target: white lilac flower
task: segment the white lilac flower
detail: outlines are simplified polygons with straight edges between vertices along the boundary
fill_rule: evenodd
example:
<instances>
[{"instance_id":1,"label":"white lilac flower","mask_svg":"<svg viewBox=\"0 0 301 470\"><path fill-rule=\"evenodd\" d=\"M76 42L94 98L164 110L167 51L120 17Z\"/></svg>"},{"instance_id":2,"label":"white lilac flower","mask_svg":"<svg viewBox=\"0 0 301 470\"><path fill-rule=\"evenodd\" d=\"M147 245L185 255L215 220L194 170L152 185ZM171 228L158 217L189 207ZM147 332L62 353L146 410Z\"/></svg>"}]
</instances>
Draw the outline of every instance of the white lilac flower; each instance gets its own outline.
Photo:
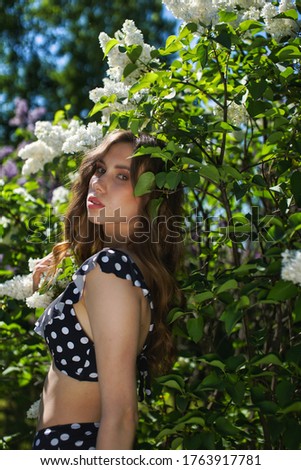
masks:
<instances>
[{"instance_id":1,"label":"white lilac flower","mask_svg":"<svg viewBox=\"0 0 301 470\"><path fill-rule=\"evenodd\" d=\"M59 186L59 187L54 189L52 193L51 203L54 208L55 213L56 211L56 207L60 205L61 204L63 204L68 201L70 193L69 189L68 189L63 186Z\"/></svg>"},{"instance_id":2,"label":"white lilac flower","mask_svg":"<svg viewBox=\"0 0 301 470\"><path fill-rule=\"evenodd\" d=\"M293 282L294 284L301 285L301 251L289 250L285 250L282 254L282 261L281 278L284 280Z\"/></svg>"},{"instance_id":3,"label":"white lilac flower","mask_svg":"<svg viewBox=\"0 0 301 470\"><path fill-rule=\"evenodd\" d=\"M144 93L142 90L135 94L133 97L129 98L129 91L132 85L136 83L140 76L147 71L147 67L152 59L151 52L154 48L144 42L143 34L135 25L132 20L126 20L121 29L116 32L114 36L119 46L141 45L142 49L141 54L134 64L138 67L124 78L123 76L125 67L132 63L126 52L123 52L120 47L113 46L107 54L107 59L109 67L106 73L107 76L103 79L103 87L98 87L90 91L89 96L94 103L98 103L102 97L109 97L115 95L116 99L102 110L103 117L102 119L105 124L108 121L110 114L115 111L128 111L134 109L137 105ZM99 36L100 45L104 52L108 43L111 39L106 33L102 32Z\"/></svg>"},{"instance_id":4,"label":"white lilac flower","mask_svg":"<svg viewBox=\"0 0 301 470\"><path fill-rule=\"evenodd\" d=\"M29 258L28 263L29 271L32 272L33 272L34 269L37 263L41 261L41 259L39 258L35 259L33 258Z\"/></svg>"},{"instance_id":5,"label":"white lilac flower","mask_svg":"<svg viewBox=\"0 0 301 470\"><path fill-rule=\"evenodd\" d=\"M88 149L98 146L103 136L102 126L94 122L90 122L87 126L83 125L79 126L74 133L69 136L64 143L62 147L62 150L64 153L73 154L86 151Z\"/></svg>"},{"instance_id":6,"label":"white lilac flower","mask_svg":"<svg viewBox=\"0 0 301 470\"><path fill-rule=\"evenodd\" d=\"M32 404L29 409L28 409L26 414L28 419L34 419L38 418L39 414L41 400L39 399Z\"/></svg>"},{"instance_id":7,"label":"white lilac flower","mask_svg":"<svg viewBox=\"0 0 301 470\"><path fill-rule=\"evenodd\" d=\"M285 36L295 36L299 29L298 25L294 20L287 18L274 19L277 14L285 12L291 9L297 9L294 0L281 0L278 7L270 0L176 0L163 0L167 8L172 12L174 16L184 21L184 23L193 22L198 24L201 22L207 26L211 25L214 27L219 21L219 12L223 10L235 12L238 20L234 22L235 27L241 22L251 18L257 20L263 19L266 30L275 40L279 40Z\"/></svg>"},{"instance_id":8,"label":"white lilac flower","mask_svg":"<svg viewBox=\"0 0 301 470\"><path fill-rule=\"evenodd\" d=\"M13 190L13 193L19 195L23 197L26 202L30 202L28 201L35 202L36 200L36 199L26 191L26 189L22 187L18 187Z\"/></svg>"},{"instance_id":9,"label":"white lilac flower","mask_svg":"<svg viewBox=\"0 0 301 470\"><path fill-rule=\"evenodd\" d=\"M37 172L43 168L45 164L52 161L55 156L54 150L47 145L41 141L36 141L27 145L20 150L18 156L24 160L26 160L24 166L23 164L22 173L24 175L28 175Z\"/></svg>"},{"instance_id":10,"label":"white lilac flower","mask_svg":"<svg viewBox=\"0 0 301 470\"><path fill-rule=\"evenodd\" d=\"M29 295L26 299L26 305L31 308L47 308L47 306L51 303L52 299L52 292L47 291L49 292L47 292L43 294L39 294L39 292L34 292L30 297Z\"/></svg>"},{"instance_id":11,"label":"white lilac flower","mask_svg":"<svg viewBox=\"0 0 301 470\"><path fill-rule=\"evenodd\" d=\"M242 104L238 104L233 101L232 101L228 107L228 118L229 122L235 126L240 127L246 124L248 120L249 116L246 107Z\"/></svg>"},{"instance_id":12,"label":"white lilac flower","mask_svg":"<svg viewBox=\"0 0 301 470\"><path fill-rule=\"evenodd\" d=\"M10 226L11 222L11 220L4 216L1 216L0 219L0 225L4 228L8 228Z\"/></svg>"},{"instance_id":13,"label":"white lilac flower","mask_svg":"<svg viewBox=\"0 0 301 470\"><path fill-rule=\"evenodd\" d=\"M11 279L1 284L0 285L0 296L7 296L13 298L17 300L24 300L28 297L32 295L33 289L33 283L32 274L28 274L26 275L16 275Z\"/></svg>"}]
</instances>

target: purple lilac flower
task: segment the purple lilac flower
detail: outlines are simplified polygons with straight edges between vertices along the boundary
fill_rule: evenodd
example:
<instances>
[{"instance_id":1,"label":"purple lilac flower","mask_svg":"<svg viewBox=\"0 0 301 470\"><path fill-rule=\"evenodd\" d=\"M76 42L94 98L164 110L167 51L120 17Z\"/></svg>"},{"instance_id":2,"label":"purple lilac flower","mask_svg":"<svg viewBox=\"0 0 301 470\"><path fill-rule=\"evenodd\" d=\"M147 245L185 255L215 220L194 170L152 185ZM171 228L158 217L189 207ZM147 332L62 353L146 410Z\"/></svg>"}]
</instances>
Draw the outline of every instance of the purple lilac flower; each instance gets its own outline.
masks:
<instances>
[{"instance_id":1,"label":"purple lilac flower","mask_svg":"<svg viewBox=\"0 0 301 470\"><path fill-rule=\"evenodd\" d=\"M11 146L4 146L0 148L0 160L1 160L11 153L13 152L14 148Z\"/></svg>"},{"instance_id":2,"label":"purple lilac flower","mask_svg":"<svg viewBox=\"0 0 301 470\"><path fill-rule=\"evenodd\" d=\"M31 110L30 110L28 114L27 124L27 129L33 131L34 129L34 125L37 121L41 119L41 117L45 115L46 111L46 108L44 107L38 107Z\"/></svg>"},{"instance_id":3,"label":"purple lilac flower","mask_svg":"<svg viewBox=\"0 0 301 470\"><path fill-rule=\"evenodd\" d=\"M11 119L9 121L9 125L19 127L23 127L27 124L28 106L27 100L19 98L16 98L15 101L16 108L15 111L15 116Z\"/></svg>"},{"instance_id":4,"label":"purple lilac flower","mask_svg":"<svg viewBox=\"0 0 301 470\"><path fill-rule=\"evenodd\" d=\"M10 179L17 175L18 173L18 171L16 163L12 160L8 160L0 169L0 177L6 177Z\"/></svg>"}]
</instances>

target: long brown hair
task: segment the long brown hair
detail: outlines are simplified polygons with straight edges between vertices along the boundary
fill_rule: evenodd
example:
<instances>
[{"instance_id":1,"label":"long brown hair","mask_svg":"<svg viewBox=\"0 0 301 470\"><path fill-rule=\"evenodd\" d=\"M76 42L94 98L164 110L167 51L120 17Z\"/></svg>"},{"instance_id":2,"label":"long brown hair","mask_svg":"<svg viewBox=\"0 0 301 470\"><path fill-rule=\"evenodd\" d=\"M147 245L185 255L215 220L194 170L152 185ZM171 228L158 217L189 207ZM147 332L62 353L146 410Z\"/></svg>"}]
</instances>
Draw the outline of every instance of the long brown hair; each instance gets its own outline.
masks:
<instances>
[{"instance_id":1,"label":"long brown hair","mask_svg":"<svg viewBox=\"0 0 301 470\"><path fill-rule=\"evenodd\" d=\"M166 319L170 309L178 303L182 297L175 278L182 256L183 242L181 232L181 218L183 192L181 186L172 191L162 190L154 187L147 197L147 202L139 219L143 222L140 225L142 232L135 231L128 242L127 247L133 250L148 274L147 282L153 298L155 316L154 320L155 328L147 354L152 372L156 375L167 372L174 361L175 355L173 340ZM133 147L133 153L142 147L158 147L162 149L165 144L154 137L143 133L138 136L129 131L117 130L107 135L98 147L87 153L80 166L79 176L72 189L72 197L66 214L65 221L64 241L53 247L54 262L52 273L54 273L62 259L69 253L74 254L78 263L82 262L105 247L103 227L88 220L86 206L86 199L90 180L96 169L98 160L116 143L131 143ZM132 157L130 166L133 189L141 173L149 171L155 174L166 171L169 163L158 157L151 157L151 153ZM152 206L155 199L160 206L154 218ZM148 235L141 237L141 232Z\"/></svg>"}]
</instances>

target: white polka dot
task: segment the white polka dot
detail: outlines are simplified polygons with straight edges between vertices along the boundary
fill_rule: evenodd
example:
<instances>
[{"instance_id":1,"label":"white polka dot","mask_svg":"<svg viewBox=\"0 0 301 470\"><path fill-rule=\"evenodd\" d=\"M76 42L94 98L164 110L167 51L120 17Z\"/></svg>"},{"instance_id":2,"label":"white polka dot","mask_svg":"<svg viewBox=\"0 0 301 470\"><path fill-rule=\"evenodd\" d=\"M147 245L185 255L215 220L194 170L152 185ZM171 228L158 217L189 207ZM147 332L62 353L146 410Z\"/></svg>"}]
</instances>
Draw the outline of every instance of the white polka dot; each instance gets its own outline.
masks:
<instances>
[{"instance_id":1,"label":"white polka dot","mask_svg":"<svg viewBox=\"0 0 301 470\"><path fill-rule=\"evenodd\" d=\"M127 262L128 258L124 255L123 254L122 259L124 262Z\"/></svg>"},{"instance_id":2,"label":"white polka dot","mask_svg":"<svg viewBox=\"0 0 301 470\"><path fill-rule=\"evenodd\" d=\"M35 445L38 446L39 446L41 441L39 440L41 439L38 439L35 441Z\"/></svg>"},{"instance_id":3,"label":"white polka dot","mask_svg":"<svg viewBox=\"0 0 301 470\"><path fill-rule=\"evenodd\" d=\"M73 316L75 316L75 312L73 308L70 310L70 314Z\"/></svg>"},{"instance_id":4,"label":"white polka dot","mask_svg":"<svg viewBox=\"0 0 301 470\"><path fill-rule=\"evenodd\" d=\"M131 275L130 274L126 274L126 279L131 281L132 279Z\"/></svg>"},{"instance_id":5,"label":"white polka dot","mask_svg":"<svg viewBox=\"0 0 301 470\"><path fill-rule=\"evenodd\" d=\"M77 275L75 273L72 277L72 280L76 280L77 279Z\"/></svg>"},{"instance_id":6,"label":"white polka dot","mask_svg":"<svg viewBox=\"0 0 301 470\"><path fill-rule=\"evenodd\" d=\"M73 301L71 299L67 299L65 302L66 304L71 305L73 304Z\"/></svg>"},{"instance_id":7,"label":"white polka dot","mask_svg":"<svg viewBox=\"0 0 301 470\"><path fill-rule=\"evenodd\" d=\"M83 445L83 441L76 441L75 444L75 446L80 447Z\"/></svg>"},{"instance_id":8,"label":"white polka dot","mask_svg":"<svg viewBox=\"0 0 301 470\"><path fill-rule=\"evenodd\" d=\"M114 250L110 249L107 251L112 254L116 253L115 252Z\"/></svg>"},{"instance_id":9,"label":"white polka dot","mask_svg":"<svg viewBox=\"0 0 301 470\"><path fill-rule=\"evenodd\" d=\"M79 289L77 288L76 287L73 291L74 294L78 294L79 293Z\"/></svg>"},{"instance_id":10,"label":"white polka dot","mask_svg":"<svg viewBox=\"0 0 301 470\"><path fill-rule=\"evenodd\" d=\"M61 331L62 331L63 334L68 335L69 333L69 329L67 327L63 327Z\"/></svg>"},{"instance_id":11,"label":"white polka dot","mask_svg":"<svg viewBox=\"0 0 301 470\"><path fill-rule=\"evenodd\" d=\"M62 373L63 373L63 374L68 376L68 375L67 371L63 370L59 371Z\"/></svg>"},{"instance_id":12,"label":"white polka dot","mask_svg":"<svg viewBox=\"0 0 301 470\"><path fill-rule=\"evenodd\" d=\"M80 340L81 343L83 344L87 344L89 341L90 340L86 337L82 337Z\"/></svg>"},{"instance_id":13,"label":"white polka dot","mask_svg":"<svg viewBox=\"0 0 301 470\"><path fill-rule=\"evenodd\" d=\"M73 349L74 347L74 343L70 341L67 343L67 347L70 349Z\"/></svg>"},{"instance_id":14,"label":"white polka dot","mask_svg":"<svg viewBox=\"0 0 301 470\"><path fill-rule=\"evenodd\" d=\"M83 369L84 368L79 368L78 370L77 368L76 374L79 375L82 373Z\"/></svg>"},{"instance_id":15,"label":"white polka dot","mask_svg":"<svg viewBox=\"0 0 301 470\"><path fill-rule=\"evenodd\" d=\"M82 268L83 271L87 271L89 267L87 264L85 265L83 265Z\"/></svg>"},{"instance_id":16,"label":"white polka dot","mask_svg":"<svg viewBox=\"0 0 301 470\"><path fill-rule=\"evenodd\" d=\"M88 451L89 450L96 450L96 448L94 447L89 447Z\"/></svg>"},{"instance_id":17,"label":"white polka dot","mask_svg":"<svg viewBox=\"0 0 301 470\"><path fill-rule=\"evenodd\" d=\"M141 285L140 281L136 280L134 283L135 286L140 287Z\"/></svg>"},{"instance_id":18,"label":"white polka dot","mask_svg":"<svg viewBox=\"0 0 301 470\"><path fill-rule=\"evenodd\" d=\"M147 296L149 292L147 289L142 289L144 296Z\"/></svg>"},{"instance_id":19,"label":"white polka dot","mask_svg":"<svg viewBox=\"0 0 301 470\"><path fill-rule=\"evenodd\" d=\"M48 309L47 314L48 315L52 314L51 313L51 309Z\"/></svg>"},{"instance_id":20,"label":"white polka dot","mask_svg":"<svg viewBox=\"0 0 301 470\"><path fill-rule=\"evenodd\" d=\"M61 346L57 346L56 350L58 350L56 351L60 353L64 350L63 349Z\"/></svg>"},{"instance_id":21,"label":"white polka dot","mask_svg":"<svg viewBox=\"0 0 301 470\"><path fill-rule=\"evenodd\" d=\"M66 359L62 359L61 362L62 365L67 365L67 363Z\"/></svg>"},{"instance_id":22,"label":"white polka dot","mask_svg":"<svg viewBox=\"0 0 301 470\"><path fill-rule=\"evenodd\" d=\"M54 332L51 332L51 337L54 339L58 338L57 337L57 336L56 332L52 331Z\"/></svg>"},{"instance_id":23,"label":"white polka dot","mask_svg":"<svg viewBox=\"0 0 301 470\"><path fill-rule=\"evenodd\" d=\"M81 425L77 423L73 423L72 425L71 423L71 429L77 429L81 428Z\"/></svg>"},{"instance_id":24,"label":"white polka dot","mask_svg":"<svg viewBox=\"0 0 301 470\"><path fill-rule=\"evenodd\" d=\"M150 302L150 308L153 309L154 307L153 302Z\"/></svg>"},{"instance_id":25,"label":"white polka dot","mask_svg":"<svg viewBox=\"0 0 301 470\"><path fill-rule=\"evenodd\" d=\"M115 263L115 269L118 271L122 270L121 269L121 265L119 263Z\"/></svg>"},{"instance_id":26,"label":"white polka dot","mask_svg":"<svg viewBox=\"0 0 301 470\"><path fill-rule=\"evenodd\" d=\"M44 432L44 435L49 435L51 433L51 429L47 428Z\"/></svg>"},{"instance_id":27,"label":"white polka dot","mask_svg":"<svg viewBox=\"0 0 301 470\"><path fill-rule=\"evenodd\" d=\"M110 259L106 256L104 256L100 259L105 263L107 263L109 260Z\"/></svg>"},{"instance_id":28,"label":"white polka dot","mask_svg":"<svg viewBox=\"0 0 301 470\"><path fill-rule=\"evenodd\" d=\"M79 324L81 323L76 323L75 328L77 331L81 331L82 329L81 325Z\"/></svg>"},{"instance_id":29,"label":"white polka dot","mask_svg":"<svg viewBox=\"0 0 301 470\"><path fill-rule=\"evenodd\" d=\"M58 318L60 320L64 320L65 318L65 314L62 313Z\"/></svg>"},{"instance_id":30,"label":"white polka dot","mask_svg":"<svg viewBox=\"0 0 301 470\"><path fill-rule=\"evenodd\" d=\"M154 324L151 324L149 328L149 331L153 331L154 327Z\"/></svg>"},{"instance_id":31,"label":"white polka dot","mask_svg":"<svg viewBox=\"0 0 301 470\"><path fill-rule=\"evenodd\" d=\"M56 446L58 443L60 441L56 438L55 438L51 440L50 443L52 446Z\"/></svg>"},{"instance_id":32,"label":"white polka dot","mask_svg":"<svg viewBox=\"0 0 301 470\"><path fill-rule=\"evenodd\" d=\"M61 435L60 438L62 441L65 441L69 439L70 438L69 434L65 433Z\"/></svg>"},{"instance_id":33,"label":"white polka dot","mask_svg":"<svg viewBox=\"0 0 301 470\"><path fill-rule=\"evenodd\" d=\"M85 434L87 436L89 436L93 433L90 431L86 431Z\"/></svg>"},{"instance_id":34,"label":"white polka dot","mask_svg":"<svg viewBox=\"0 0 301 470\"><path fill-rule=\"evenodd\" d=\"M90 363L90 361L86 360L84 366L85 367L89 367Z\"/></svg>"},{"instance_id":35,"label":"white polka dot","mask_svg":"<svg viewBox=\"0 0 301 470\"><path fill-rule=\"evenodd\" d=\"M80 357L76 355L77 356L73 356L72 359L74 362L78 362L82 359Z\"/></svg>"},{"instance_id":36,"label":"white polka dot","mask_svg":"<svg viewBox=\"0 0 301 470\"><path fill-rule=\"evenodd\" d=\"M90 373L89 376L91 378L97 378L98 376L98 374L96 373Z\"/></svg>"}]
</instances>

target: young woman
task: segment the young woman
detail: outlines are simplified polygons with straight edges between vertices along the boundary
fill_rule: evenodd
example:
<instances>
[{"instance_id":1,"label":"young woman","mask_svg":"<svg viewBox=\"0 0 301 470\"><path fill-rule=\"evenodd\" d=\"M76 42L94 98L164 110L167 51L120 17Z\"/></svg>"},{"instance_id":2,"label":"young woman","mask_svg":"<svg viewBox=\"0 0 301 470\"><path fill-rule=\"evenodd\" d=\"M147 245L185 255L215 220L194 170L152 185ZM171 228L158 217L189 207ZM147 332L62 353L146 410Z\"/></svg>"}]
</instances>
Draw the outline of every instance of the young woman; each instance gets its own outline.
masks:
<instances>
[{"instance_id":1,"label":"young woman","mask_svg":"<svg viewBox=\"0 0 301 470\"><path fill-rule=\"evenodd\" d=\"M182 248L179 218L181 209L182 190L169 191L156 189L140 197L135 197L134 188L139 176L148 170L156 173L166 171L166 163L147 154L131 157L139 147L163 146L155 138L145 134L135 137L131 132L118 130L106 136L102 144L87 155L81 164L79 177L73 188L73 196L65 220L65 241L55 246L51 254L35 267L34 280L36 286L43 271L54 274L58 265L66 255L72 253L80 266L65 290L46 310L36 324L35 331L44 337L52 356L52 363L43 389L38 426L33 445L33 449L133 449L138 418L137 407L137 370L139 381L139 397L150 395L150 374L157 374L168 370L174 358L172 341L165 317L179 294L174 277ZM150 218L154 199L160 199L159 216Z\"/></svg>"}]
</instances>

